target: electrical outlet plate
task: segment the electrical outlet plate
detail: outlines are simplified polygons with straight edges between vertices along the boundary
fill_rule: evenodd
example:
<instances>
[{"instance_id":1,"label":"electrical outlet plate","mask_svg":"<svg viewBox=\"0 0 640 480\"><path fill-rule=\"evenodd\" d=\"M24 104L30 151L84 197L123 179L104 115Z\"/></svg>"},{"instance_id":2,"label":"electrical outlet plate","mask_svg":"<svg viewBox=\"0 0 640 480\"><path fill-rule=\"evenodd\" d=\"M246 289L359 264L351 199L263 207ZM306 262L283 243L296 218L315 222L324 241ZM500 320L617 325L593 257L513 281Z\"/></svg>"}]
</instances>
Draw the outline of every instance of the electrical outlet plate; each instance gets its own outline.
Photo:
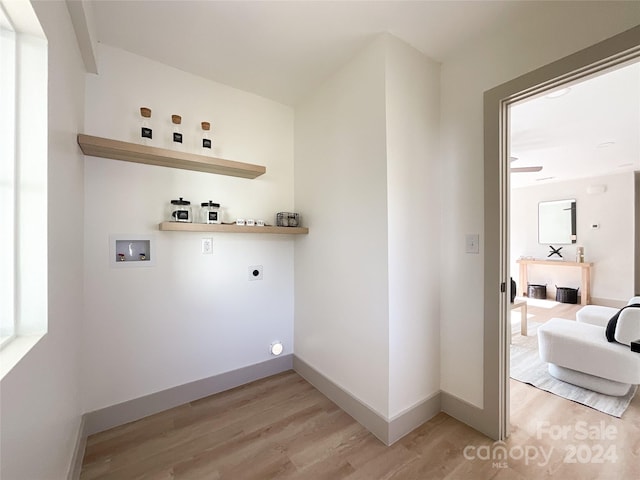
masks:
<instances>
[{"instance_id":1,"label":"electrical outlet plate","mask_svg":"<svg viewBox=\"0 0 640 480\"><path fill-rule=\"evenodd\" d=\"M466 253L479 254L479 234L467 234L465 237L465 249Z\"/></svg>"},{"instance_id":2,"label":"electrical outlet plate","mask_svg":"<svg viewBox=\"0 0 640 480\"><path fill-rule=\"evenodd\" d=\"M201 243L201 248L202 254L212 254L213 250L213 243L212 238L202 238Z\"/></svg>"},{"instance_id":3,"label":"electrical outlet plate","mask_svg":"<svg viewBox=\"0 0 640 480\"><path fill-rule=\"evenodd\" d=\"M249 281L262 280L263 278L263 266L261 265L255 265L253 266L249 266L248 269L248 277Z\"/></svg>"}]
</instances>

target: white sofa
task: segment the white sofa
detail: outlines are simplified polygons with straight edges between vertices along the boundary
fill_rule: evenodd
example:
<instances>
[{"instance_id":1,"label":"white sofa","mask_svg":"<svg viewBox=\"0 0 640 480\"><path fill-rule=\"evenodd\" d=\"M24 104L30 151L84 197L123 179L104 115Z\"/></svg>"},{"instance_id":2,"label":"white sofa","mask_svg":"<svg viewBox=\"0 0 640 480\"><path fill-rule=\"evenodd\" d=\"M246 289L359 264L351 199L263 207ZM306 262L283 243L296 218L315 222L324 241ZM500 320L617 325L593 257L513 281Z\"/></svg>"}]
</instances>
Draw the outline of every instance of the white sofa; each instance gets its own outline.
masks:
<instances>
[{"instance_id":1,"label":"white sofa","mask_svg":"<svg viewBox=\"0 0 640 480\"><path fill-rule=\"evenodd\" d=\"M633 352L630 346L631 342L640 339L640 308L627 308L621 311L614 334L616 342L608 342L605 332L608 321L620 310L588 305L582 308L576 315L577 321L555 318L551 319L538 329L539 344L539 353L542 360L549 363L549 373L560 380L608 395L623 396L628 392L631 385L640 384L640 353ZM640 297L634 297L628 304L640 303Z\"/></svg>"},{"instance_id":2,"label":"white sofa","mask_svg":"<svg viewBox=\"0 0 640 480\"><path fill-rule=\"evenodd\" d=\"M605 327L608 322L619 310L618 308L609 307L594 305L587 305L579 310L576 314L576 320L579 322L592 324ZM630 299L627 305L640 304L640 296L637 296Z\"/></svg>"}]
</instances>

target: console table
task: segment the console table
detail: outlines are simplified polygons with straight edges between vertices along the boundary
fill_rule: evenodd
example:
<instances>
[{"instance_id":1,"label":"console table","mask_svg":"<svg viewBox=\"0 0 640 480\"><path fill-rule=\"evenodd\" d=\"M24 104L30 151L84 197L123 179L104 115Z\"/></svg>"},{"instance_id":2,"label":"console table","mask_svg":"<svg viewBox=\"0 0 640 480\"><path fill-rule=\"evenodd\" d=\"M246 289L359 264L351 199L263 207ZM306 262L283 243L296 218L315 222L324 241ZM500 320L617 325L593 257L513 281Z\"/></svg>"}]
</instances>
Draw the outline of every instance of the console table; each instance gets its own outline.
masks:
<instances>
[{"instance_id":1,"label":"console table","mask_svg":"<svg viewBox=\"0 0 640 480\"><path fill-rule=\"evenodd\" d=\"M516 262L520 265L519 269L520 287L524 289L523 296L527 296L528 276L528 265L550 266L564 268L580 268L581 272L581 283L580 290L581 304L585 305L589 304L591 299L590 294L591 272L592 263L582 263L566 261L543 260L531 259L520 259Z\"/></svg>"}]
</instances>

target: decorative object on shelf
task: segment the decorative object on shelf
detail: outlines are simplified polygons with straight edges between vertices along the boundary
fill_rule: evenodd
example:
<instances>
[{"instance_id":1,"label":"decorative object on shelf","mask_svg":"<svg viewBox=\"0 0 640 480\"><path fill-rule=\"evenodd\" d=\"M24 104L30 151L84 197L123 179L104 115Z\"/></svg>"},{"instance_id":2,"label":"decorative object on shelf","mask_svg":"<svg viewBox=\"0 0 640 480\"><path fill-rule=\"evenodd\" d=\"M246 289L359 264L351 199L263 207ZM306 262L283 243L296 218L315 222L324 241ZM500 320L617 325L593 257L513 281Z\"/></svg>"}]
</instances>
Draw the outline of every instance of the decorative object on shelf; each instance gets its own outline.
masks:
<instances>
[{"instance_id":1,"label":"decorative object on shelf","mask_svg":"<svg viewBox=\"0 0 640 480\"><path fill-rule=\"evenodd\" d=\"M563 257L560 251L564 247L558 247L557 249L552 246L550 246L551 251L550 252L548 256L548 258L554 256L552 255L557 255L561 258L563 258Z\"/></svg>"},{"instance_id":2,"label":"decorative object on shelf","mask_svg":"<svg viewBox=\"0 0 640 480\"><path fill-rule=\"evenodd\" d=\"M190 201L184 200L181 196L178 200L171 200L170 205L170 209L169 220L175 222L183 222L188 223L192 222L192 214L191 210Z\"/></svg>"},{"instance_id":3,"label":"decorative object on shelf","mask_svg":"<svg viewBox=\"0 0 640 480\"><path fill-rule=\"evenodd\" d=\"M122 253L118 253L118 261L123 262L126 260L125 256L126 255Z\"/></svg>"},{"instance_id":4,"label":"decorative object on shelf","mask_svg":"<svg viewBox=\"0 0 640 480\"><path fill-rule=\"evenodd\" d=\"M239 218L237 218L235 224L241 226L245 226L246 224L245 219Z\"/></svg>"},{"instance_id":5,"label":"decorative object on shelf","mask_svg":"<svg viewBox=\"0 0 640 480\"><path fill-rule=\"evenodd\" d=\"M181 120L182 120L180 115L172 115L171 118L174 125L173 129L172 140L172 145L176 148L182 150L184 145L183 144L183 137L181 125Z\"/></svg>"},{"instance_id":6,"label":"decorative object on shelf","mask_svg":"<svg viewBox=\"0 0 640 480\"><path fill-rule=\"evenodd\" d=\"M296 227L300 226L300 217L298 213L284 212L279 212L276 216L276 225L282 227Z\"/></svg>"},{"instance_id":7,"label":"decorative object on shelf","mask_svg":"<svg viewBox=\"0 0 640 480\"><path fill-rule=\"evenodd\" d=\"M141 129L140 133L141 137L141 143L144 145L153 145L153 136L151 122L151 109L147 107L140 107L140 113L142 118L141 123Z\"/></svg>"},{"instance_id":8,"label":"decorative object on shelf","mask_svg":"<svg viewBox=\"0 0 640 480\"><path fill-rule=\"evenodd\" d=\"M201 145L203 154L209 154L212 149L212 142L210 130L210 122L201 122L202 134L202 141Z\"/></svg>"},{"instance_id":9,"label":"decorative object on shelf","mask_svg":"<svg viewBox=\"0 0 640 480\"><path fill-rule=\"evenodd\" d=\"M255 226L255 220L253 219L247 219L246 222L246 226Z\"/></svg>"},{"instance_id":10,"label":"decorative object on shelf","mask_svg":"<svg viewBox=\"0 0 640 480\"><path fill-rule=\"evenodd\" d=\"M584 247L580 246L579 245L576 249L576 263L584 263Z\"/></svg>"},{"instance_id":11,"label":"decorative object on shelf","mask_svg":"<svg viewBox=\"0 0 640 480\"><path fill-rule=\"evenodd\" d=\"M202 223L209 224L220 224L221 222L220 214L219 210L220 208L220 204L212 202L213 201L209 200L210 201L201 203L201 217Z\"/></svg>"},{"instance_id":12,"label":"decorative object on shelf","mask_svg":"<svg viewBox=\"0 0 640 480\"><path fill-rule=\"evenodd\" d=\"M264 220L256 220L256 221L255 225L260 227L264 227L265 225L265 224Z\"/></svg>"}]
</instances>

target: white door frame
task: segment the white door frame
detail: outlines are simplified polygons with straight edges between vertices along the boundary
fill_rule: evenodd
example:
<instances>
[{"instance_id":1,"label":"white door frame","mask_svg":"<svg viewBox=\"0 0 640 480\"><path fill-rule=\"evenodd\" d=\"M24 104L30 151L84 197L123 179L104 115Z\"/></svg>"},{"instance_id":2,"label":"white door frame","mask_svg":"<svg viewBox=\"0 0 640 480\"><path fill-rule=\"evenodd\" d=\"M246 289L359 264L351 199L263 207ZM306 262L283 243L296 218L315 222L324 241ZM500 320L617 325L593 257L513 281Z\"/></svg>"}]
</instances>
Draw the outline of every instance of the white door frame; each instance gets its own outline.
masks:
<instances>
[{"instance_id":1,"label":"white door frame","mask_svg":"<svg viewBox=\"0 0 640 480\"><path fill-rule=\"evenodd\" d=\"M486 92L484 96L484 222L485 248L484 281L484 404L481 430L494 439L504 440L509 434L509 386L508 382L509 342L507 336L509 277L509 106L525 99L541 95L553 88L578 82L612 68L630 63L640 57L640 25L613 37L515 79Z\"/></svg>"}]
</instances>

